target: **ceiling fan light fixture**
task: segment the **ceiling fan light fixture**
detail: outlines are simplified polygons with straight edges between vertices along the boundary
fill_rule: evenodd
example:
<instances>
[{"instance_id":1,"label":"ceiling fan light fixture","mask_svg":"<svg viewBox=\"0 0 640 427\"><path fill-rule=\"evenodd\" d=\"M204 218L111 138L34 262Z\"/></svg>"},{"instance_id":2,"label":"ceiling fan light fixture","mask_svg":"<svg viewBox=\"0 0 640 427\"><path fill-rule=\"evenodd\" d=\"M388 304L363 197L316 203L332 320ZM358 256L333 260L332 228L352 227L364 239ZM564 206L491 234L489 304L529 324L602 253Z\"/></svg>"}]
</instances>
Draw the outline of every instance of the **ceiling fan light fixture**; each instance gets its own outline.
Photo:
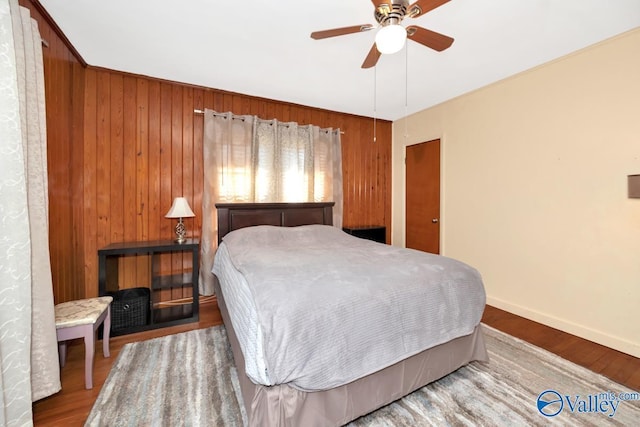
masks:
<instances>
[{"instance_id":1,"label":"ceiling fan light fixture","mask_svg":"<svg viewBox=\"0 0 640 427\"><path fill-rule=\"evenodd\" d=\"M407 35L406 29L402 26L398 24L389 24L379 29L376 35L375 40L376 46L379 52L383 54L392 54L401 50L404 46L406 41Z\"/></svg>"}]
</instances>

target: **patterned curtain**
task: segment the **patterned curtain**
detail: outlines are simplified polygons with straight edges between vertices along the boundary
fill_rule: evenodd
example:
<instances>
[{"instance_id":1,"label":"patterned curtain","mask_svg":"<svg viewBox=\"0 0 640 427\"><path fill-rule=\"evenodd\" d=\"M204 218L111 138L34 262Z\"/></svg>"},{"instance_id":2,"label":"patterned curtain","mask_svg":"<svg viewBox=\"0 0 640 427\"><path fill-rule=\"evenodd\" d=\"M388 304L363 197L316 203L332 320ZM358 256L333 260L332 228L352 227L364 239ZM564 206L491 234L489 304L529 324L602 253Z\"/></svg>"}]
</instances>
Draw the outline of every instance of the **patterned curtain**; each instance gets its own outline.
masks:
<instances>
[{"instance_id":1,"label":"patterned curtain","mask_svg":"<svg viewBox=\"0 0 640 427\"><path fill-rule=\"evenodd\" d=\"M333 224L340 228L342 223L342 172L340 134L339 130L324 129L311 125L301 126L294 122L282 123L275 120L263 120L253 116L235 116L230 113L221 114L205 109L204 130L204 163L203 226L201 242L200 291L203 295L213 295L213 276L211 272L215 251L217 247L217 217L215 203L246 202L314 202L335 201Z\"/></svg>"},{"instance_id":2,"label":"patterned curtain","mask_svg":"<svg viewBox=\"0 0 640 427\"><path fill-rule=\"evenodd\" d=\"M32 402L57 392L61 389L56 335L48 237L48 192L47 174L44 81L41 40L36 21L30 18L29 10L19 6L17 0L0 0L0 426L19 426L32 424Z\"/></svg>"}]
</instances>

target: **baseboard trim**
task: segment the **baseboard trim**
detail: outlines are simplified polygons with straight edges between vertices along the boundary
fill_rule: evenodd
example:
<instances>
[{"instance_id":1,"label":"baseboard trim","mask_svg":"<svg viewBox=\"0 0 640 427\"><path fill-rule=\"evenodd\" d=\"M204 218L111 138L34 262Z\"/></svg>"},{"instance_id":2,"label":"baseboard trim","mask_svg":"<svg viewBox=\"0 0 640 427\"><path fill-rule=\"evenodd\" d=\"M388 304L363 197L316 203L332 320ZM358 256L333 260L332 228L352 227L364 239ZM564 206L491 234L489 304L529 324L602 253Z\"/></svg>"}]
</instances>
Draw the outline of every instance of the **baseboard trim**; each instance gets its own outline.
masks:
<instances>
[{"instance_id":1,"label":"baseboard trim","mask_svg":"<svg viewBox=\"0 0 640 427\"><path fill-rule=\"evenodd\" d=\"M583 326L548 314L537 311L497 298L487 296L487 304L496 308L501 309L528 319L591 341L636 357L640 358L640 343L636 343L589 328Z\"/></svg>"}]
</instances>

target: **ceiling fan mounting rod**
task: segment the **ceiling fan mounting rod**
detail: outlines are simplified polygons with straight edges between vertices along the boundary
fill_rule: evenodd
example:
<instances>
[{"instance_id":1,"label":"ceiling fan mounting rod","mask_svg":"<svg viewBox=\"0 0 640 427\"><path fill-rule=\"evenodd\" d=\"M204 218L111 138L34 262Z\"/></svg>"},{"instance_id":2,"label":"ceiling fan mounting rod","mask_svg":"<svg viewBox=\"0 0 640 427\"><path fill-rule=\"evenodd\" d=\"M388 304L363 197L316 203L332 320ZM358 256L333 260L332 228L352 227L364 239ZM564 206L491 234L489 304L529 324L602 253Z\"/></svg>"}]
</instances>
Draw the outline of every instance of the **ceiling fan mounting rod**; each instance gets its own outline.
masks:
<instances>
[{"instance_id":1,"label":"ceiling fan mounting rod","mask_svg":"<svg viewBox=\"0 0 640 427\"><path fill-rule=\"evenodd\" d=\"M394 0L390 2L381 4L375 9L374 16L376 20L380 25L384 26L392 24L399 24L406 15L409 4L408 0Z\"/></svg>"}]
</instances>

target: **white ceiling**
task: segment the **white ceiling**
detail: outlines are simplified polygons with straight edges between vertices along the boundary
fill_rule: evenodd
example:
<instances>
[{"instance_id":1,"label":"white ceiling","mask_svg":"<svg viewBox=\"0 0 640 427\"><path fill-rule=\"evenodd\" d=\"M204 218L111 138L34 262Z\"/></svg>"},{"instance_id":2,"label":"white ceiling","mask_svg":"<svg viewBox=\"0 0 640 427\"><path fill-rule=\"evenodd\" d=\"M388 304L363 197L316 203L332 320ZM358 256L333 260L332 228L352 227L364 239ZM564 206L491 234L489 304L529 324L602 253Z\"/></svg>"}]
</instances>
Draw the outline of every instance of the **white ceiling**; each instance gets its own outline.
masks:
<instances>
[{"instance_id":1,"label":"white ceiling","mask_svg":"<svg viewBox=\"0 0 640 427\"><path fill-rule=\"evenodd\" d=\"M209 0L39 0L84 59L90 65L352 114L395 120L640 26L640 0L454 0L416 19L406 18L403 24L418 25L453 37L455 41L447 51L436 52L409 40L405 49L395 55L383 55L374 69L359 68L374 41L374 31L314 41L309 36L312 31L369 23L375 24L372 1L366 0L282 0L271 2L255 0L235 1Z\"/></svg>"}]
</instances>

